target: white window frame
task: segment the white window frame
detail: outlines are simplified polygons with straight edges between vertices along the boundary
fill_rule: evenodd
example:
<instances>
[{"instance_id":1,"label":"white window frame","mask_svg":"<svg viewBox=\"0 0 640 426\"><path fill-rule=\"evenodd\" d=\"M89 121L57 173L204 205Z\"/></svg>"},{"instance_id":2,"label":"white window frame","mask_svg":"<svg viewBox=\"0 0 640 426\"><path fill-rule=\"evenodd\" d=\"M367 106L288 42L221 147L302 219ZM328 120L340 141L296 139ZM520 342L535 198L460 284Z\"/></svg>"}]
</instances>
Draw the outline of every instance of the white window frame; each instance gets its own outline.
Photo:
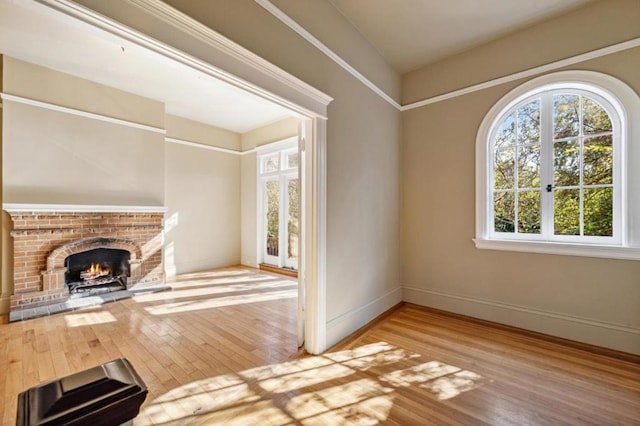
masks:
<instances>
[{"instance_id":1,"label":"white window frame","mask_svg":"<svg viewBox=\"0 0 640 426\"><path fill-rule=\"evenodd\" d=\"M542 76L527 82L508 93L493 106L485 117L479 129L476 140L476 236L473 240L477 248L499 250L624 259L640 260L640 166L640 107L640 99L634 91L621 81L605 74L588 71L563 71ZM616 238L605 239L591 238L565 238L557 236L545 239L533 235L521 234L516 237L493 231L492 193L493 155L493 136L504 114L536 94L556 89L583 90L607 101L615 110L615 114L619 119L620 131L613 130L620 137L614 146L614 168L618 176L614 191L614 204L620 212L614 223L617 228L614 232Z\"/></svg>"},{"instance_id":2,"label":"white window frame","mask_svg":"<svg viewBox=\"0 0 640 426\"><path fill-rule=\"evenodd\" d=\"M296 271L300 268L297 261L294 266L288 264L284 255L287 245L286 219L286 209L289 205L288 192L283 190L290 179L300 179L299 167L288 168L288 156L293 153L298 153L300 163L300 155L298 147L298 137L296 136L256 148L257 155L258 197L258 223L259 247L258 251L259 263L267 263L281 268L286 267L293 267ZM264 196L264 186L268 181L278 182L280 190L279 204L280 208L279 219L279 257L268 255L266 251L266 223L264 218L266 211L266 205L267 201ZM279 166L277 171L267 172L265 168L266 159L276 155L279 159Z\"/></svg>"}]
</instances>

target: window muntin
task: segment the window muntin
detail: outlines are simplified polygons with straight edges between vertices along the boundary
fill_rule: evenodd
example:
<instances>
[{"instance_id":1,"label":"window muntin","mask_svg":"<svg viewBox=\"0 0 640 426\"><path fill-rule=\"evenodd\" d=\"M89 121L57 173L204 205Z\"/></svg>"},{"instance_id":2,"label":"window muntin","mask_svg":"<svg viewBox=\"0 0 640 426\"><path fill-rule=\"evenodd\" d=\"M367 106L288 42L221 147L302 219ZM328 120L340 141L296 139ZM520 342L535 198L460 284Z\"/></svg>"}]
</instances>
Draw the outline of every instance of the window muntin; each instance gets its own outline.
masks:
<instances>
[{"instance_id":1,"label":"window muntin","mask_svg":"<svg viewBox=\"0 0 640 426\"><path fill-rule=\"evenodd\" d=\"M620 120L614 107L600 95L586 90L556 88L535 91L504 111L495 122L489 138L489 205L488 224L489 236L494 239L516 239L616 244L620 242L619 158Z\"/></svg>"},{"instance_id":2,"label":"window muntin","mask_svg":"<svg viewBox=\"0 0 640 426\"><path fill-rule=\"evenodd\" d=\"M260 262L295 270L298 270L299 241L300 203L298 165L299 161L299 154L297 146L297 138L280 142L267 152L258 154L259 174L259 219L261 231L260 244Z\"/></svg>"}]
</instances>

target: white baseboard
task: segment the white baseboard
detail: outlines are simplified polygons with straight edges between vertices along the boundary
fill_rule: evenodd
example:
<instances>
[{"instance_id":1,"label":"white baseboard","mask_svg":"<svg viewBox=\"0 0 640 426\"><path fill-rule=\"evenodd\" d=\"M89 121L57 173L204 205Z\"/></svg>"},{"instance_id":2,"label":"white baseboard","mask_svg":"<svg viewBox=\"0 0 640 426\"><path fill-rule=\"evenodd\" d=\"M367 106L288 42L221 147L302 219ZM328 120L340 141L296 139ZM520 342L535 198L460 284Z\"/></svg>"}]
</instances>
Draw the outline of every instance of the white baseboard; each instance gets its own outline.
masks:
<instances>
[{"instance_id":1,"label":"white baseboard","mask_svg":"<svg viewBox=\"0 0 640 426\"><path fill-rule=\"evenodd\" d=\"M188 261L186 262L176 262L173 266L173 268L167 267L166 268L167 274L171 268L177 275L188 273L198 272L210 269L237 265L241 262L238 256L228 256L230 257L208 258Z\"/></svg>"},{"instance_id":2,"label":"white baseboard","mask_svg":"<svg viewBox=\"0 0 640 426\"><path fill-rule=\"evenodd\" d=\"M327 322L326 341L328 347L332 346L340 341L350 334L368 323L402 301L402 287L397 287L372 301L360 307L347 312Z\"/></svg>"},{"instance_id":3,"label":"white baseboard","mask_svg":"<svg viewBox=\"0 0 640 426\"><path fill-rule=\"evenodd\" d=\"M540 310L533 308L448 293L440 291L404 286L403 291L403 300L407 302L508 325L555 336L576 341L595 345L634 354L640 354L640 329L620 324L611 323Z\"/></svg>"}]
</instances>

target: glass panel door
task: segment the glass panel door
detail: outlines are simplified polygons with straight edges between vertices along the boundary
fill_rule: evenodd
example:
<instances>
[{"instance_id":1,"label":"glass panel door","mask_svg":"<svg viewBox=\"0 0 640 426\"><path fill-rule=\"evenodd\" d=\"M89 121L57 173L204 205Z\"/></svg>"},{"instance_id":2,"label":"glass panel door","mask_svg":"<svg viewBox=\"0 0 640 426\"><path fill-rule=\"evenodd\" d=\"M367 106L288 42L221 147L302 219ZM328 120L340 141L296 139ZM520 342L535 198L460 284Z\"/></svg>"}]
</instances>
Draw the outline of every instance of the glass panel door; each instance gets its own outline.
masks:
<instances>
[{"instance_id":1,"label":"glass panel door","mask_svg":"<svg viewBox=\"0 0 640 426\"><path fill-rule=\"evenodd\" d=\"M301 223L300 210L300 183L298 166L300 154L294 144L276 152L272 152L259 156L258 167L260 186L260 202L261 210L259 219L261 231L260 252L261 262L281 268L298 270L299 264L300 227Z\"/></svg>"},{"instance_id":2,"label":"glass panel door","mask_svg":"<svg viewBox=\"0 0 640 426\"><path fill-rule=\"evenodd\" d=\"M286 178L286 191L287 195L286 210L286 245L287 249L285 255L284 262L284 266L290 268L297 270L298 266L299 234L299 210L300 206L299 195L299 178Z\"/></svg>"},{"instance_id":3,"label":"glass panel door","mask_svg":"<svg viewBox=\"0 0 640 426\"><path fill-rule=\"evenodd\" d=\"M281 196L280 191L280 184L278 180L270 180L264 182L263 190L264 210L265 214L264 221L264 262L276 266L280 266L279 260L280 254L280 200Z\"/></svg>"}]
</instances>

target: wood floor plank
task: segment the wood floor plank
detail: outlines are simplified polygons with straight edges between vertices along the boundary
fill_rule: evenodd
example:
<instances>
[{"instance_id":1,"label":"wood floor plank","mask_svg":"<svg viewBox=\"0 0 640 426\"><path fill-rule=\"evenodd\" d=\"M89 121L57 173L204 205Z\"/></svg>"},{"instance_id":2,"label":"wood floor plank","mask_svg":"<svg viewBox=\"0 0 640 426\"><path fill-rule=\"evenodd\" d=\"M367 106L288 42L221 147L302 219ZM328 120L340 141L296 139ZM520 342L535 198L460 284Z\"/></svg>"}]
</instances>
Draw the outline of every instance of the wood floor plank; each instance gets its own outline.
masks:
<instances>
[{"instance_id":1,"label":"wood floor plank","mask_svg":"<svg viewBox=\"0 0 640 426\"><path fill-rule=\"evenodd\" d=\"M640 417L640 363L633 362L634 356L611 358L607 350L588 352L577 345L542 339L534 335L442 313L407 304L398 307L320 356L308 356L296 348L296 281L242 266L184 275L173 283L173 291L144 295L98 307L0 326L0 419L3 424L14 424L18 393L41 382L76 372L116 358L127 357L145 382L150 392L134 425L235 424L297 424L482 425L506 424L529 425L637 425Z\"/></svg>"}]
</instances>

